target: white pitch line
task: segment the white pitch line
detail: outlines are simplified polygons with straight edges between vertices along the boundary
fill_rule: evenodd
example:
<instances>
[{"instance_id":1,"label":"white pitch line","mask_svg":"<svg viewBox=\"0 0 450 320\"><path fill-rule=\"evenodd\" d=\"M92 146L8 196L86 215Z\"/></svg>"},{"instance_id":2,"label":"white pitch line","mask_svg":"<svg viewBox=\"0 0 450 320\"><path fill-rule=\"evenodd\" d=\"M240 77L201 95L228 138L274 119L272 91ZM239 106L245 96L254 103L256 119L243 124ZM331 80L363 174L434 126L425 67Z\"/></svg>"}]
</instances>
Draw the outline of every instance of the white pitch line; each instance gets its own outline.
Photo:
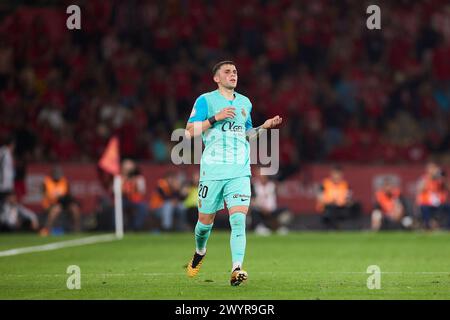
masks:
<instances>
[{"instance_id":1,"label":"white pitch line","mask_svg":"<svg viewBox=\"0 0 450 320\"><path fill-rule=\"evenodd\" d=\"M114 277L145 276L177 276L184 277L186 276L184 272L172 272L162 273L158 272L154 273L135 273L132 272L128 273L84 273L85 276L96 277ZM277 273L288 274L302 274L306 275L313 274L321 275L328 274L362 274L367 275L367 272L357 272L359 271L351 272L295 272L275 272L253 271L252 274L273 274ZM435 275L450 274L450 272L419 272L410 271L412 272L405 271L407 272L381 272L381 274L390 274L413 275ZM0 277L9 277L7 276L22 277L36 276L43 277L66 277L66 274L8 274L4 273L0 275ZM208 275L229 275L229 272L209 272Z\"/></svg>"},{"instance_id":2,"label":"white pitch line","mask_svg":"<svg viewBox=\"0 0 450 320\"><path fill-rule=\"evenodd\" d=\"M35 246L19 248L2 251L0 251L0 257L13 256L27 253L38 252L55 250L63 248L71 247L90 244L109 241L118 240L115 234L104 234L106 235L101 235L82 238L58 242Z\"/></svg>"}]
</instances>

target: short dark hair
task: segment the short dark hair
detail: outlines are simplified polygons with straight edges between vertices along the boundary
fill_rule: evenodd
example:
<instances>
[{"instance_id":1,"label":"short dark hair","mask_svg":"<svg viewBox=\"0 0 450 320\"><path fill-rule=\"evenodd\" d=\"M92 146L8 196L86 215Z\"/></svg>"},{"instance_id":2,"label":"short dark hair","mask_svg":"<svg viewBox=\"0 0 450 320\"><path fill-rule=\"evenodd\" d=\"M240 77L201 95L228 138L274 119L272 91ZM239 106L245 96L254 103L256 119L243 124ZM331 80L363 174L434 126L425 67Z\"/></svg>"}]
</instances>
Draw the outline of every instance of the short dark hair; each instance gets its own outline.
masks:
<instances>
[{"instance_id":1,"label":"short dark hair","mask_svg":"<svg viewBox=\"0 0 450 320\"><path fill-rule=\"evenodd\" d=\"M219 70L221 66L226 65L231 65L235 66L235 63L233 61L229 60L223 60L225 61L221 61L217 63L216 63L212 69L213 76L215 75L218 70Z\"/></svg>"}]
</instances>

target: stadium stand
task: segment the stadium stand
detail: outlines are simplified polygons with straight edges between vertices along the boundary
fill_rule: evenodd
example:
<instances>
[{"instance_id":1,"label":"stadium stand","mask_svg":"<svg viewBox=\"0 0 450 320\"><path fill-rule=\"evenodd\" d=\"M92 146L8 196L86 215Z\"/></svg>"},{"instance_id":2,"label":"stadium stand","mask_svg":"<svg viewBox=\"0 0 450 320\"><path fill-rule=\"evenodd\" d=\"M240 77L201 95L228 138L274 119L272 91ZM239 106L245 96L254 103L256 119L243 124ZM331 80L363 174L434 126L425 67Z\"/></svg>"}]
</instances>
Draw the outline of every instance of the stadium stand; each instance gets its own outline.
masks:
<instances>
[{"instance_id":1,"label":"stadium stand","mask_svg":"<svg viewBox=\"0 0 450 320\"><path fill-rule=\"evenodd\" d=\"M16 187L20 199L24 194L24 181L30 164L59 163L93 164L98 160L109 138L114 134L120 138L121 156L151 166L170 165L170 134L174 129L184 127L195 99L200 93L215 89L210 74L211 65L222 59L234 59L239 71L239 91L250 97L254 106L252 114L254 124L279 113L286 123L281 129L280 159L282 168L279 180L286 181L279 199L283 205L296 207L299 194L307 200L301 203L310 213L314 196L303 187L312 185L312 175L319 182L330 163L352 164L352 179L358 180L364 211L368 213L372 192L368 180L359 182L358 169L373 177L373 170L361 166L373 165L381 175L383 169L404 164L414 167L410 173L393 170L410 181L430 158L447 167L450 163L450 47L449 4L444 0L414 1L379 1L383 8L383 32L371 31L365 27L367 1L347 0L333 2L320 0L308 4L290 0L215 1L214 5L202 0L176 1L77 1L83 7L82 32L65 29L67 1L32 1L2 1L0 9L0 142L15 135ZM411 200L415 191L406 190ZM149 191L154 189L153 181L149 181Z\"/></svg>"},{"instance_id":2,"label":"stadium stand","mask_svg":"<svg viewBox=\"0 0 450 320\"><path fill-rule=\"evenodd\" d=\"M123 142L121 152L125 157L161 163L168 163L168 135L173 129L184 125L195 98L199 93L214 89L209 76L210 66L219 59L229 56L236 61L240 75L239 89L254 100L254 124L277 111L287 120L281 153L284 167L297 166L302 162L319 161L382 163L423 162L429 155L435 155L445 162L450 162L450 133L447 125L450 121L450 30L445 22L449 9L447 1L384 1L383 32L372 32L357 26L365 24L364 4L357 1L316 1L311 5L299 4L294 1L248 1L243 5L237 0L221 1L214 7L204 1L166 2L144 1L83 1L83 32L68 32L64 27L64 1L46 7L18 6L4 14L1 24L0 59L0 136L13 132L19 137L18 146L33 161L96 161L110 133L117 133ZM236 12L232 9L239 4L242 9ZM214 19L220 13L221 19Z\"/></svg>"}]
</instances>

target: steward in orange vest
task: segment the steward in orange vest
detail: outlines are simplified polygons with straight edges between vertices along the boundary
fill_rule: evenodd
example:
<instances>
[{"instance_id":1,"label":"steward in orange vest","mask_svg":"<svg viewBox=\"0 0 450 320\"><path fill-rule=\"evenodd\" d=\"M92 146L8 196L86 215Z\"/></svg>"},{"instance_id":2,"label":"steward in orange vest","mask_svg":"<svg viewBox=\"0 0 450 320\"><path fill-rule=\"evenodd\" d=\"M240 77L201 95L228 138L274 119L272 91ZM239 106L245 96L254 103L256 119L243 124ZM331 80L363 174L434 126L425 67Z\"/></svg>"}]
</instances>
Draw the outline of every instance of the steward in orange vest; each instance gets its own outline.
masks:
<instances>
[{"instance_id":1,"label":"steward in orange vest","mask_svg":"<svg viewBox=\"0 0 450 320\"><path fill-rule=\"evenodd\" d=\"M334 180L331 178L327 178L323 180L322 187L322 201L323 205L329 205L344 206L348 203L350 196L350 191L348 183L344 180Z\"/></svg>"},{"instance_id":2,"label":"steward in orange vest","mask_svg":"<svg viewBox=\"0 0 450 320\"><path fill-rule=\"evenodd\" d=\"M130 201L134 203L138 203L144 201L145 199L145 194L146 190L145 181L144 177L140 175L129 177L124 179L122 187L122 191L124 196Z\"/></svg>"},{"instance_id":3,"label":"steward in orange vest","mask_svg":"<svg viewBox=\"0 0 450 320\"><path fill-rule=\"evenodd\" d=\"M125 159L122 164L122 178L123 208L126 215L125 228L131 226L134 231L137 231L145 229L147 225L149 213L147 202L145 198L146 194L146 180L144 176L140 171L136 163L130 159Z\"/></svg>"},{"instance_id":4,"label":"steward in orange vest","mask_svg":"<svg viewBox=\"0 0 450 320\"><path fill-rule=\"evenodd\" d=\"M43 184L43 195L42 206L48 212L47 221L45 227L40 230L40 234L43 236L48 236L51 232L56 220L63 211L68 211L72 217L73 222L72 229L77 232L81 230L81 210L77 202L70 194L70 190L68 180L63 175L63 173L60 167L54 167L51 176L45 176Z\"/></svg>"},{"instance_id":5,"label":"steward in orange vest","mask_svg":"<svg viewBox=\"0 0 450 320\"><path fill-rule=\"evenodd\" d=\"M187 185L176 172L167 172L162 179L158 179L156 188L152 194L149 204L153 213L159 220L161 229L167 231L172 230L187 231L186 218L186 209L182 203L186 199L188 190Z\"/></svg>"},{"instance_id":6,"label":"steward in orange vest","mask_svg":"<svg viewBox=\"0 0 450 320\"><path fill-rule=\"evenodd\" d=\"M383 215L393 218L395 218L399 215L402 210L401 197L401 192L399 188L393 187L387 187L376 191L375 195L376 203L375 207L381 211Z\"/></svg>"},{"instance_id":7,"label":"steward in orange vest","mask_svg":"<svg viewBox=\"0 0 450 320\"><path fill-rule=\"evenodd\" d=\"M45 210L59 202L60 198L67 196L69 193L69 185L67 180L64 176L56 180L49 176L45 176L43 184L44 196L43 195L42 205Z\"/></svg>"},{"instance_id":8,"label":"steward in orange vest","mask_svg":"<svg viewBox=\"0 0 450 320\"><path fill-rule=\"evenodd\" d=\"M419 190L418 195L417 193L416 201L419 206L432 206L436 207L446 203L448 199L448 191L446 188L444 180L437 177L431 177L428 175L424 175L421 179Z\"/></svg>"},{"instance_id":9,"label":"steward in orange vest","mask_svg":"<svg viewBox=\"0 0 450 320\"><path fill-rule=\"evenodd\" d=\"M320 192L317 198L317 203L316 208L318 211L323 213L322 221L327 228L338 228L338 221L340 220L353 219L360 215L360 205L352 200L352 193L348 182L344 179L342 170L339 166L335 166L331 169L330 176L324 179L321 188Z\"/></svg>"},{"instance_id":10,"label":"steward in orange vest","mask_svg":"<svg viewBox=\"0 0 450 320\"><path fill-rule=\"evenodd\" d=\"M168 180L168 177L163 177L165 178L158 179L156 189L151 195L150 200L150 208L153 210L159 209L164 203L165 201L166 200L171 198L173 193Z\"/></svg>"},{"instance_id":11,"label":"steward in orange vest","mask_svg":"<svg viewBox=\"0 0 450 320\"><path fill-rule=\"evenodd\" d=\"M332 205L340 207L346 206L349 202L351 197L351 192L348 183L344 180L342 170L338 167L334 167L331 171L330 176L324 179L321 186L317 201L317 210L320 212L324 210L326 206Z\"/></svg>"},{"instance_id":12,"label":"steward in orange vest","mask_svg":"<svg viewBox=\"0 0 450 320\"><path fill-rule=\"evenodd\" d=\"M423 226L427 229L434 229L439 228L440 215L444 215L444 220L447 219L447 228L450 229L450 214L449 193L449 189L446 180L445 172L434 162L429 162L426 167L426 172L419 181L416 202L420 209Z\"/></svg>"},{"instance_id":13,"label":"steward in orange vest","mask_svg":"<svg viewBox=\"0 0 450 320\"><path fill-rule=\"evenodd\" d=\"M375 192L375 202L374 209L371 216L371 229L377 231L383 228L384 229L407 229L411 227L413 222L412 218L406 215L406 209L405 202L400 189L398 187L394 186L390 179L385 179L380 189Z\"/></svg>"}]
</instances>

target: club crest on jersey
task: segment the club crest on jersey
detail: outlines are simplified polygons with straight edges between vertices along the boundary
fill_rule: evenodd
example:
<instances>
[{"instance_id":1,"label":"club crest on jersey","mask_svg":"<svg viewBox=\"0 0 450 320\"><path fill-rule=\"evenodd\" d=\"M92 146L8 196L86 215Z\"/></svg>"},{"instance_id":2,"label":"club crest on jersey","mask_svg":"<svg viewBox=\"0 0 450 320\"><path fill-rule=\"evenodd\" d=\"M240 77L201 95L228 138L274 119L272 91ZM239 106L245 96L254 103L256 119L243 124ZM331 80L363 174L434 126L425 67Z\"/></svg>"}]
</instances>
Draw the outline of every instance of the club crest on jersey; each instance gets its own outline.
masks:
<instances>
[{"instance_id":1,"label":"club crest on jersey","mask_svg":"<svg viewBox=\"0 0 450 320\"><path fill-rule=\"evenodd\" d=\"M244 107L243 109L242 107L241 112L244 118L247 116Z\"/></svg>"}]
</instances>

